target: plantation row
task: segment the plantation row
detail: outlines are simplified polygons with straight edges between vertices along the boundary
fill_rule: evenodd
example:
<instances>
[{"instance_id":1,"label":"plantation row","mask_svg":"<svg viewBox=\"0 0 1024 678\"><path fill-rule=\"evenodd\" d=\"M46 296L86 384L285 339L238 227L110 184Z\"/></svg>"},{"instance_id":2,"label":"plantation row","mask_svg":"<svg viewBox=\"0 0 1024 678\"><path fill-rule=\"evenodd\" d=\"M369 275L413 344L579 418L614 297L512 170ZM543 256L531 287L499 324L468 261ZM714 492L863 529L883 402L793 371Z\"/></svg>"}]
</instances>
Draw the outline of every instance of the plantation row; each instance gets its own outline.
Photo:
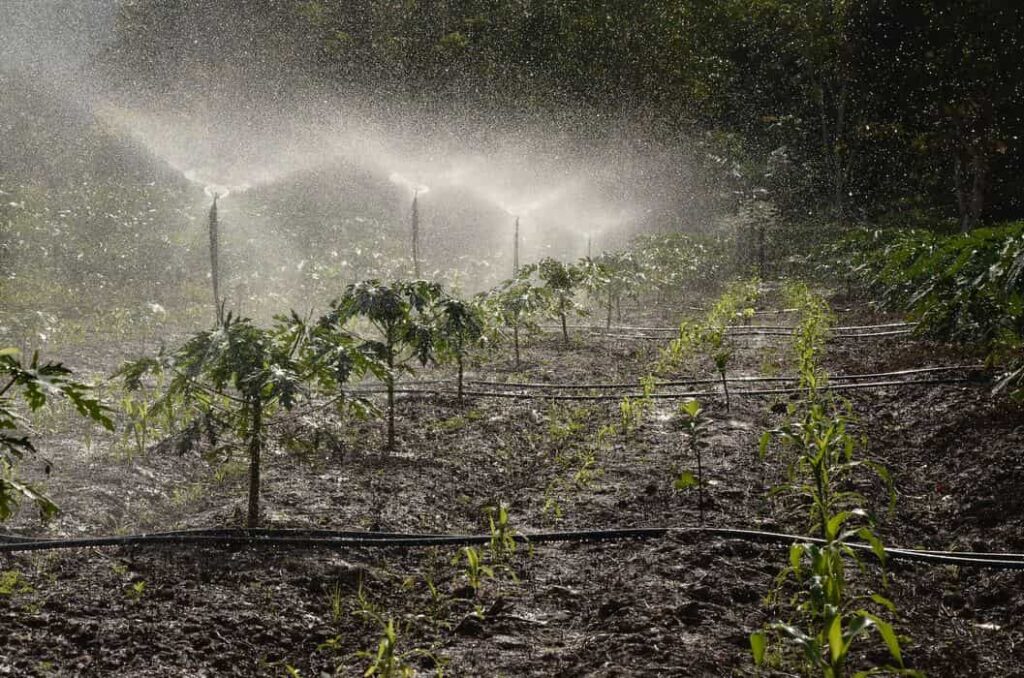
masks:
<instances>
[{"instance_id":1,"label":"plantation row","mask_svg":"<svg viewBox=\"0 0 1024 678\"><path fill-rule=\"evenodd\" d=\"M609 325L614 311L620 313L623 299L637 300L644 294L660 299L692 285L708 285L723 275L724 252L715 241L701 242L681 234L637 237L631 249L566 264L551 258L518 269L516 276L488 292L463 300L434 282L401 280L387 284L374 280L353 284L319 318L279 315L268 328L226 312L218 288L216 240L211 238L212 277L218 322L213 329L194 334L176 350L125 364L118 372L127 393L118 401L126 432L140 453L154 437L175 435L178 449L187 450L204 435L213 442L224 431L232 432L245 447L250 459L250 526L258 524L260 456L265 443L265 422L279 409L288 410L322 396L339 411L363 417L377 412L370 402L346 391L348 385L370 378L380 381L387 391L387 448L392 449L395 439L395 386L400 375L413 373L415 364L450 364L456 366L461 401L465 360L470 353L511 345L517 370L520 365L520 333L537 331L541 319L559 319L565 344L569 344L568 317L589 314L584 296L606 313ZM35 450L24 428L23 412L39 410L53 394L68 397L80 414L113 430L112 410L58 362L39 363L38 353L24 362L15 348L0 353L0 373L9 379L0 392L0 520L9 516L21 497L34 502L46 517L57 509L41 492L15 479L16 463ZM216 212L211 213L211 234L215 234ZM20 394L24 407L14 401Z\"/></svg>"}]
</instances>

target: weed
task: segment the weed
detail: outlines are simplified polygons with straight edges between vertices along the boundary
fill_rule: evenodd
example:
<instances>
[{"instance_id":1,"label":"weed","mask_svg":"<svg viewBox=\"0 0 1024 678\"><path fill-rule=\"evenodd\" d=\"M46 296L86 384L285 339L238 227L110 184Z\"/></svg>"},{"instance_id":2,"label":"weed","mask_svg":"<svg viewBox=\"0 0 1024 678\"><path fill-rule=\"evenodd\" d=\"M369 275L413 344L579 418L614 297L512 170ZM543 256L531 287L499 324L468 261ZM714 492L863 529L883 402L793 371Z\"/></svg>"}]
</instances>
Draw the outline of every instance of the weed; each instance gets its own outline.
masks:
<instances>
[{"instance_id":1,"label":"weed","mask_svg":"<svg viewBox=\"0 0 1024 678\"><path fill-rule=\"evenodd\" d=\"M33 591L32 587L18 570L7 570L0 572L0 596L10 596L16 594L25 594Z\"/></svg>"}]
</instances>

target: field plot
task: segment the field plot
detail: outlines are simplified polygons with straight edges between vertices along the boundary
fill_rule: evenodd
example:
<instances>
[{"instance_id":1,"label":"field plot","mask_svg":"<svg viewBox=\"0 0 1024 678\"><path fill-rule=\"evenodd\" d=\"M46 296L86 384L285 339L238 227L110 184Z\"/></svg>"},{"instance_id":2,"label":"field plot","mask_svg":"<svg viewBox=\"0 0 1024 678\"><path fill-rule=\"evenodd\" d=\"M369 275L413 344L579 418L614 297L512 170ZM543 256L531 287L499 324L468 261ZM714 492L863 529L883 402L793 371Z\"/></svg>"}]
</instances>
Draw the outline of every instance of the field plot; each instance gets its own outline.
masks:
<instances>
[{"instance_id":1,"label":"field plot","mask_svg":"<svg viewBox=\"0 0 1024 678\"><path fill-rule=\"evenodd\" d=\"M598 676L838 678L1024 676L1024 3L854 0L0 0L0 676L377 678Z\"/></svg>"},{"instance_id":2,"label":"field plot","mask_svg":"<svg viewBox=\"0 0 1024 678\"><path fill-rule=\"evenodd\" d=\"M800 502L767 491L787 478L782 455L757 453L761 434L786 420L786 409L803 396L796 383L743 381L756 378L781 380L798 369L792 334L735 338L726 378L733 380L728 411L714 361L700 352L683 357L675 376L704 384L655 387L650 396L700 391L703 410L702 494L676 479L697 468L687 434L686 396L643 399L638 379L660 355L646 343L586 334L573 330L569 345L544 332L525 341L520 372L510 372L506 356L482 358L467 371L468 393L460 404L448 370L422 370L397 393L396 444L390 452L381 420L343 420L316 402L273 418L263 473L264 528L434 535L485 535L481 542L418 547L193 543L95 548L5 555L5 652L12 668L22 672L240 675L361 671L376 662L381 641L393 663L427 675L439 665L447 675L701 675L754 671L749 636L785 612L785 593L766 606L788 561L788 544L691 530L700 526L807 535L808 521ZM874 531L886 545L942 551L1020 551L1014 456L1024 434L1014 408L993 399L968 358L946 347L903 336L829 341L820 362L836 386L866 382L868 386L840 393L856 415L849 425L865 440L863 452L889 469L896 500L892 512L878 479L861 488L879 518ZM56 411L46 449L55 471L45 485L63 512L45 531L48 536L124 535L240 525L244 517L246 466L239 460L208 464L197 450L180 455L157 444L136 452L99 434L90 446L66 436ZM907 665L938 675L981 675L1014 664L1019 574L983 566L916 563L889 559L884 594L898 610L891 618ZM680 529L633 539L515 543L511 535L637 528ZM851 589L877 590L882 570L866 556L862 575L851 571ZM843 324L881 324L895 319L855 311L842 314ZM885 647L868 645L872 654L854 654L850 662L886 662ZM632 392L643 411L631 421L623 411L621 394ZM954 369L886 377L886 373L938 366ZM770 290L757 303L782 305ZM605 399L556 400L558 393ZM36 532L26 511L17 522ZM485 388L517 398L482 396Z\"/></svg>"}]
</instances>

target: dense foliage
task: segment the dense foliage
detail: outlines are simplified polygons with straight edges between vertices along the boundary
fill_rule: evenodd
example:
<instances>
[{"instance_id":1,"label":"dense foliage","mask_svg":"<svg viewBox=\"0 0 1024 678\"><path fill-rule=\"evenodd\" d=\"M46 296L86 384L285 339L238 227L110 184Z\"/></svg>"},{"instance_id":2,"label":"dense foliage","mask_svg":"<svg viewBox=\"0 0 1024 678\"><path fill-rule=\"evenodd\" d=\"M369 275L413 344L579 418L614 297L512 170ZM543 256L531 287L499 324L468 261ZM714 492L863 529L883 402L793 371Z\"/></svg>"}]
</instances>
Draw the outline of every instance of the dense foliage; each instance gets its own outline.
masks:
<instances>
[{"instance_id":1,"label":"dense foliage","mask_svg":"<svg viewBox=\"0 0 1024 678\"><path fill-rule=\"evenodd\" d=\"M608 116L637 120L637 131L654 139L692 131L706 164L728 186L766 190L791 214L845 217L896 210L953 219L969 229L983 220L1020 216L1023 206L1021 142L1024 104L1019 94L1024 77L1023 5L1010 2L847 0L585 1L495 3L483 0L405 2L297 0L273 3L140 0L122 3L117 38L104 58L111 69L130 68L133 82L155 90L217 82L222 95L240 70L252 76L237 85L239 95L283 98L303 87L371 96L385 105L402 102L426 111L446 110L454 100L462 110L538 119L573 118L585 134L599 135Z\"/></svg>"},{"instance_id":2,"label":"dense foliage","mask_svg":"<svg viewBox=\"0 0 1024 678\"><path fill-rule=\"evenodd\" d=\"M888 308L908 311L920 324L920 330L934 337L974 344L988 352L993 360L1006 363L1012 368L1000 386L1004 387L1020 382L1024 341L1024 221L1012 224L950 235L918 230L863 230L855 232L828 251L825 265L830 272L852 276L864 285Z\"/></svg>"}]
</instances>

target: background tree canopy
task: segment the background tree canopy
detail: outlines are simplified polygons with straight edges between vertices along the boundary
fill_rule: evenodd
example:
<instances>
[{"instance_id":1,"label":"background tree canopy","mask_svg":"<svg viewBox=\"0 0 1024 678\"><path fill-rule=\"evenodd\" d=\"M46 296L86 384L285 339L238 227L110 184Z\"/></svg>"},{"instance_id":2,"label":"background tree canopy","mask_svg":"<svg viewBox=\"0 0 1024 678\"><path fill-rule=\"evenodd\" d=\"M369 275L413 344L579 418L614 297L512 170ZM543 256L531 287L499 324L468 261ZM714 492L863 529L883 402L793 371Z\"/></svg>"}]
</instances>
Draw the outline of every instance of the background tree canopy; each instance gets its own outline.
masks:
<instances>
[{"instance_id":1,"label":"background tree canopy","mask_svg":"<svg viewBox=\"0 0 1024 678\"><path fill-rule=\"evenodd\" d=\"M597 126L624 120L652 139L699 137L711 156L747 189L765 189L789 216L826 216L844 220L894 215L922 223L950 223L969 229L982 222L1024 216L1024 170L1020 138L1024 131L1024 4L1013 0L740 0L513 0L285 0L269 3L252 0L135 0L121 3L116 39L102 59L123 81L155 91L208 86L280 99L311 91L332 93L439 114L454 113L508 120L545 118L563 120L584 137Z\"/></svg>"}]
</instances>

